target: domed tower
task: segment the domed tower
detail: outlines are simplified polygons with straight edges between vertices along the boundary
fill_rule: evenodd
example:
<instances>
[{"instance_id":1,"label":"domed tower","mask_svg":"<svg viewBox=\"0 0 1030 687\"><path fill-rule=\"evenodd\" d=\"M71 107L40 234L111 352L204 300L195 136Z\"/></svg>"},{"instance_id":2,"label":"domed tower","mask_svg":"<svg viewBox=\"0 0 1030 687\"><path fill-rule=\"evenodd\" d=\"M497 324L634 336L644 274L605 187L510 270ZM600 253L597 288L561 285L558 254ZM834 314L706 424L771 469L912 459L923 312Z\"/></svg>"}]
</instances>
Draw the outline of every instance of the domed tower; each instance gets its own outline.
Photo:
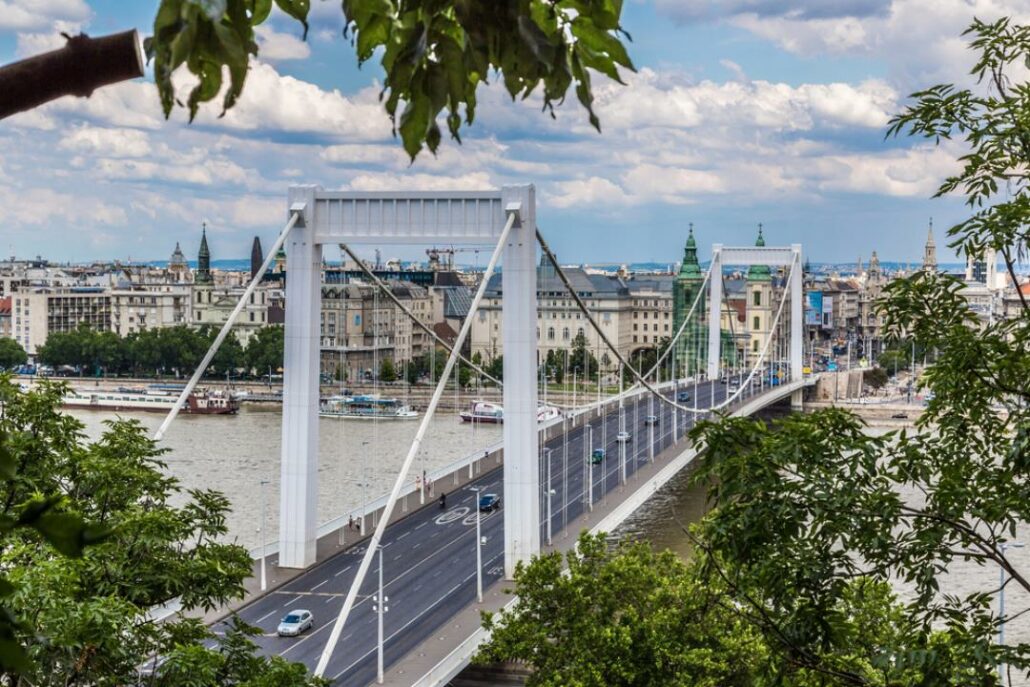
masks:
<instances>
[{"instance_id":1,"label":"domed tower","mask_svg":"<svg viewBox=\"0 0 1030 687\"><path fill-rule=\"evenodd\" d=\"M188 283L190 275L190 270L179 243L177 242L173 253L168 264L168 272L172 279L176 283Z\"/></svg>"}]
</instances>

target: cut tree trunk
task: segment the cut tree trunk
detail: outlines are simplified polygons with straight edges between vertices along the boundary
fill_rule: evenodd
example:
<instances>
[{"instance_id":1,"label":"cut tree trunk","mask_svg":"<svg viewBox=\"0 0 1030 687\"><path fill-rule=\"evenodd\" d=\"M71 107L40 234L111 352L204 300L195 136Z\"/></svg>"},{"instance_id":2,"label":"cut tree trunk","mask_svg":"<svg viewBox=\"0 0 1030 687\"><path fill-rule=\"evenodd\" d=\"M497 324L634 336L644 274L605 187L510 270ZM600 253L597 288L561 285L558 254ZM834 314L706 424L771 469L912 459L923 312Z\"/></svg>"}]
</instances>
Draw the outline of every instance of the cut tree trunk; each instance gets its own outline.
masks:
<instances>
[{"instance_id":1,"label":"cut tree trunk","mask_svg":"<svg viewBox=\"0 0 1030 687\"><path fill-rule=\"evenodd\" d=\"M63 48L26 59L0 68L0 119L34 108L57 98L68 95L89 97L96 88L143 76L144 63L137 32L133 30L92 39L84 34L67 38L67 44Z\"/></svg>"}]
</instances>

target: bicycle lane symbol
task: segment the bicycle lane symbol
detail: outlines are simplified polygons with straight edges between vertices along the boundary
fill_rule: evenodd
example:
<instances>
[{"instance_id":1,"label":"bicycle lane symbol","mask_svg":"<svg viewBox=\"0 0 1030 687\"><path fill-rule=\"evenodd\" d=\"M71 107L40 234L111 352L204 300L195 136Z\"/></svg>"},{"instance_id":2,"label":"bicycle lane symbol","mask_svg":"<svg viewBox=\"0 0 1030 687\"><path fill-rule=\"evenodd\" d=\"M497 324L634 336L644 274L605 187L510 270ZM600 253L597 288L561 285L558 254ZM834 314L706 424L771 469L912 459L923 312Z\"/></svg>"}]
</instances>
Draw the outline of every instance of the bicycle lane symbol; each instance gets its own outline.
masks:
<instances>
[{"instance_id":1,"label":"bicycle lane symbol","mask_svg":"<svg viewBox=\"0 0 1030 687\"><path fill-rule=\"evenodd\" d=\"M446 525L463 518L469 513L469 508L462 506L446 512L435 519L435 524L440 525Z\"/></svg>"}]
</instances>

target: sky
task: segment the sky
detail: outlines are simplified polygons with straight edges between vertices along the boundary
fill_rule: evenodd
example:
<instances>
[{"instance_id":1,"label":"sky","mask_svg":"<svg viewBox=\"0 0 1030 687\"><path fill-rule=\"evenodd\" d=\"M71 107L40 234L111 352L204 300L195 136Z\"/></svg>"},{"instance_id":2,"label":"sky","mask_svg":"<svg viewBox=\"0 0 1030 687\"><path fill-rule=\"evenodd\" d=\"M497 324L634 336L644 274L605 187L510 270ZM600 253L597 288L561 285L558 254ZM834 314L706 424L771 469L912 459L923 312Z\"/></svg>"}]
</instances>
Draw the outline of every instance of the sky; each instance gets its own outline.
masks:
<instances>
[{"instance_id":1,"label":"sky","mask_svg":"<svg viewBox=\"0 0 1030 687\"><path fill-rule=\"evenodd\" d=\"M751 245L761 221L768 246L802 243L807 257L820 262L866 261L875 249L882 260L920 262L931 216L941 261L955 260L944 230L969 214L959 198L930 199L942 179L956 170L957 143L936 147L921 139L884 139L886 123L914 91L942 81L964 83L973 58L960 34L973 18L1030 20L1030 0L625 0L622 22L634 39L628 49L638 71L625 74L626 86L596 78L595 93L603 133L595 132L571 96L552 121L535 102L513 103L496 85L482 89L476 123L464 133L462 146L446 138L437 156L424 154L410 165L377 98L382 70L372 61L358 69L336 0L312 0L312 26L306 43L297 24L278 12L259 30L260 56L252 66L242 101L222 119L218 104L210 104L192 125L181 108L164 120L151 77L104 88L88 99L66 98L0 122L0 254L78 262L99 259L163 260L179 240L185 253L195 256L202 222L206 222L213 258L247 258L254 235L270 246L284 219L288 186L304 182L342 190L485 189L511 183L536 184L539 225L563 262L678 262L692 222L703 258L712 244ZM157 0L0 0L0 64L61 46L60 31L98 35L134 28L148 36ZM423 248L389 249L385 257L417 258Z\"/></svg>"}]
</instances>

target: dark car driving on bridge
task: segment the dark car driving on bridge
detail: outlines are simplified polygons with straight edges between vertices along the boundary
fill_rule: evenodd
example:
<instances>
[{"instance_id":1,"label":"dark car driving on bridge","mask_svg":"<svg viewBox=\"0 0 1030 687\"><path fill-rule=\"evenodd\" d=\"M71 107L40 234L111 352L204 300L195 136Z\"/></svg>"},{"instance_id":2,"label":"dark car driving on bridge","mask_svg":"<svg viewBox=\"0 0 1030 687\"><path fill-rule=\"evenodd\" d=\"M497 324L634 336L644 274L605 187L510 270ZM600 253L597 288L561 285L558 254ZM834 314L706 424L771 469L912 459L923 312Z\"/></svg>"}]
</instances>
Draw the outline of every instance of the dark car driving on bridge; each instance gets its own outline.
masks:
<instances>
[{"instance_id":1,"label":"dark car driving on bridge","mask_svg":"<svg viewBox=\"0 0 1030 687\"><path fill-rule=\"evenodd\" d=\"M488 493L489 494L484 494L479 498L478 507L480 511L489 512L498 509L500 506L500 498L498 494Z\"/></svg>"},{"instance_id":2,"label":"dark car driving on bridge","mask_svg":"<svg viewBox=\"0 0 1030 687\"><path fill-rule=\"evenodd\" d=\"M601 448L596 448L598 449L594 449L591 455L591 464L599 464L604 460L605 456L605 450Z\"/></svg>"},{"instance_id":3,"label":"dark car driving on bridge","mask_svg":"<svg viewBox=\"0 0 1030 687\"><path fill-rule=\"evenodd\" d=\"M677 402L685 402L690 401L691 397L689 391L680 391L677 395Z\"/></svg>"}]
</instances>

